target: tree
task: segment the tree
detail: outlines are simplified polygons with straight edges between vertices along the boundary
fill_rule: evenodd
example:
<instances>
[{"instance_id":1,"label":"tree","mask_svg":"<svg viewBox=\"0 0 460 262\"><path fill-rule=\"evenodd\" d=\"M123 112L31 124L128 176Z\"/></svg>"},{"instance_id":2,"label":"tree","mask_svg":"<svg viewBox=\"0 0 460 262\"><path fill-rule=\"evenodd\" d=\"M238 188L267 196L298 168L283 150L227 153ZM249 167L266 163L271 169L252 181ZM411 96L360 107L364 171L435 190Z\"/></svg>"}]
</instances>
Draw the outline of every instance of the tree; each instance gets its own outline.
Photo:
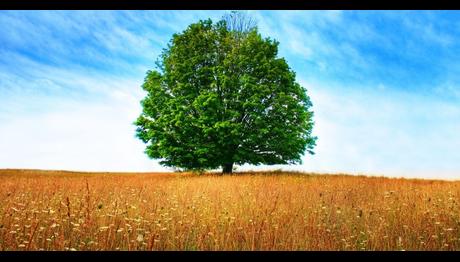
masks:
<instances>
[{"instance_id":1,"label":"tree","mask_svg":"<svg viewBox=\"0 0 460 262\"><path fill-rule=\"evenodd\" d=\"M145 152L150 158L159 159L161 165L192 170L198 170L223 168L223 173L231 173L235 164L288 164L301 163L301 156L306 151L312 155L316 139L311 133L313 127L311 103L305 89L295 81L295 74L289 67L284 58L277 58L278 42L269 38L262 38L255 27L230 27L224 19L215 24L209 19L191 25L180 34L175 34L157 62L157 70L148 71L142 87L148 93L141 103L144 110L135 122L137 137L147 144Z\"/></svg>"}]
</instances>

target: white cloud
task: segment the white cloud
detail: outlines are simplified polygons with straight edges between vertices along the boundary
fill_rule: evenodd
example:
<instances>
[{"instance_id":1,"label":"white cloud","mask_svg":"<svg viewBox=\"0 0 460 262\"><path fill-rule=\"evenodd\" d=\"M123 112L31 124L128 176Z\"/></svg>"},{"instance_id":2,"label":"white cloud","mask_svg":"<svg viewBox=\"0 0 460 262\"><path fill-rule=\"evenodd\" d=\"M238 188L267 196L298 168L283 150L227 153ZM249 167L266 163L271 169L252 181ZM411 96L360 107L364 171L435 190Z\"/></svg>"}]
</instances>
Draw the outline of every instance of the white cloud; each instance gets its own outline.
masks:
<instances>
[{"instance_id":1,"label":"white cloud","mask_svg":"<svg viewBox=\"0 0 460 262\"><path fill-rule=\"evenodd\" d=\"M460 145L460 123L452 122L452 119L460 119L460 106L456 102L437 101L429 98L414 94L386 90L355 88L332 89L319 85L311 85L309 89L311 98L314 104L315 118L316 125L313 132L319 137L315 156L306 156L304 164L300 168L313 171L324 172L340 172L411 177L440 178L460 179L460 154L456 152Z\"/></svg>"},{"instance_id":2,"label":"white cloud","mask_svg":"<svg viewBox=\"0 0 460 262\"><path fill-rule=\"evenodd\" d=\"M139 139L135 138L135 126L132 124L140 112L140 96L115 90L112 97L93 103L85 101L60 101L56 99L47 100L55 105L42 105L49 107L46 112L18 114L14 117L3 121L0 131L0 168L29 168L95 171L160 171L168 169L160 167L156 161L151 160L143 153L144 145Z\"/></svg>"}]
</instances>

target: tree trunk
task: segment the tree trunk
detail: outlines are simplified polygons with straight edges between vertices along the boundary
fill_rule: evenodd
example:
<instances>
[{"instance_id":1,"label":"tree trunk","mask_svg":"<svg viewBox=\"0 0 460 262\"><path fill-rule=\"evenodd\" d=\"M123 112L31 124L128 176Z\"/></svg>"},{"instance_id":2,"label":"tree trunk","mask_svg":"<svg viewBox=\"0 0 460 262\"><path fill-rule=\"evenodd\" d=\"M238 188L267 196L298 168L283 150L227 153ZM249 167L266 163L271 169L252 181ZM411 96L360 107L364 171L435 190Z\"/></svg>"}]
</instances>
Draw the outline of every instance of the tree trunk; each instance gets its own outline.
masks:
<instances>
[{"instance_id":1,"label":"tree trunk","mask_svg":"<svg viewBox=\"0 0 460 262\"><path fill-rule=\"evenodd\" d=\"M231 174L233 169L233 164L235 163L231 162L233 163L226 163L223 165L223 169L222 173L225 174Z\"/></svg>"}]
</instances>

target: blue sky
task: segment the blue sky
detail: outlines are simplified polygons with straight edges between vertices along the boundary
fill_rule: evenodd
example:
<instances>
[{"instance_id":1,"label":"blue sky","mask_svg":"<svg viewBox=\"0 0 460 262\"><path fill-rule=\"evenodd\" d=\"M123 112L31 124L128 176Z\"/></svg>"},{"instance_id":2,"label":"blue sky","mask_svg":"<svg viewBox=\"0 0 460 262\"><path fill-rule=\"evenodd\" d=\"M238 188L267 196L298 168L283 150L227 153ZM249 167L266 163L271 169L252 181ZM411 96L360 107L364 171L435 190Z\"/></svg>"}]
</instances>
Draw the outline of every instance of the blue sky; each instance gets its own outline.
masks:
<instances>
[{"instance_id":1,"label":"blue sky","mask_svg":"<svg viewBox=\"0 0 460 262\"><path fill-rule=\"evenodd\" d=\"M306 155L302 165L266 167L242 166L239 170L277 168L318 172L343 172L360 174L432 178L460 179L460 33L460 11L247 11L258 20L259 30L263 36L277 39L280 43L279 55L286 58L291 67L297 74L297 80L308 89L315 114L314 134L319 137L314 156ZM183 30L191 23L208 17L216 21L227 11L0 11L0 168L32 168L101 171L146 171L167 170L145 156L143 143L134 137L135 127L132 123L141 111L139 102L145 94L140 88L147 70L152 69L158 56L173 34Z\"/></svg>"}]
</instances>

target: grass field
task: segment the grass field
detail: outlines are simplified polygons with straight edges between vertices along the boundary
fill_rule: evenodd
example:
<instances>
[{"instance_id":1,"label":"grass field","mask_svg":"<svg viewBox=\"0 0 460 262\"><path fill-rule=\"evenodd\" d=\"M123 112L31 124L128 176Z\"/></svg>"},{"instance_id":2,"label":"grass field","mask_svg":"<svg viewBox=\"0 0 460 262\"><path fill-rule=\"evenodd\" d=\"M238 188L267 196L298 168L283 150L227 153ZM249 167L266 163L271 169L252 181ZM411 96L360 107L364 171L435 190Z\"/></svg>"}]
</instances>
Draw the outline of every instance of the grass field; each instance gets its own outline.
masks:
<instances>
[{"instance_id":1,"label":"grass field","mask_svg":"<svg viewBox=\"0 0 460 262\"><path fill-rule=\"evenodd\" d=\"M395 179L376 177L337 175L314 175L290 173L249 173L226 176L210 175L143 173L136 174L108 173L80 173L53 171L0 170L0 250L460 250L460 182Z\"/></svg>"}]
</instances>

